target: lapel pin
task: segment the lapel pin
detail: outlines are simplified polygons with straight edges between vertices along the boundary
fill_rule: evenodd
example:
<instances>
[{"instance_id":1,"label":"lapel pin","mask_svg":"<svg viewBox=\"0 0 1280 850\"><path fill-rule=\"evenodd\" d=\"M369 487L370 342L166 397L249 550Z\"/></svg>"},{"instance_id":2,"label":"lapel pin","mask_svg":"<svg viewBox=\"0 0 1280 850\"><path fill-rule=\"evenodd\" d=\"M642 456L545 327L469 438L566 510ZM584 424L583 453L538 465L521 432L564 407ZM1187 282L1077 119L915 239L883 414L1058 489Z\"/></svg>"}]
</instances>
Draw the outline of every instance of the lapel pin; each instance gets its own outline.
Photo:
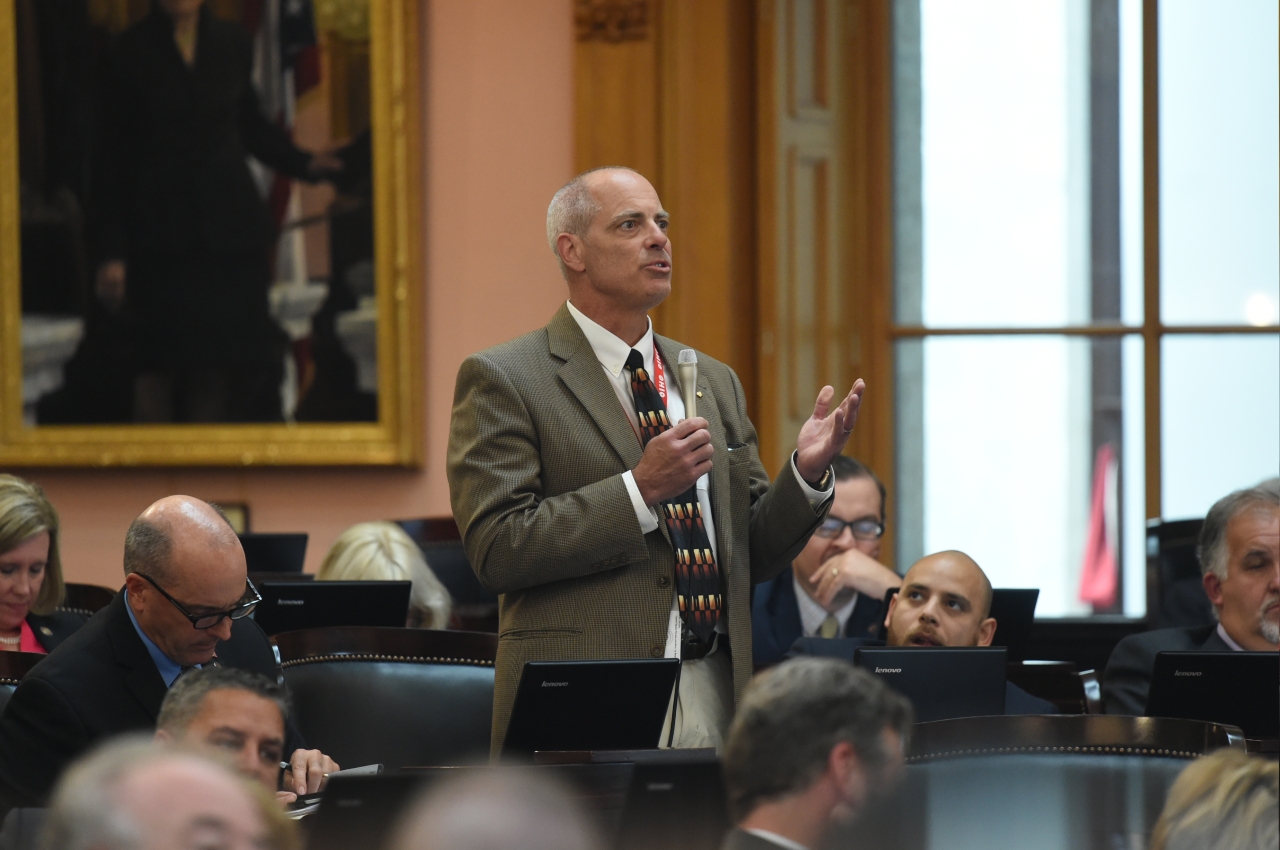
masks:
<instances>
[{"instance_id":1,"label":"lapel pin","mask_svg":"<svg viewBox=\"0 0 1280 850\"><path fill-rule=\"evenodd\" d=\"M41 633L47 636L52 636L52 630L46 626L41 626L40 629Z\"/></svg>"},{"instance_id":2,"label":"lapel pin","mask_svg":"<svg viewBox=\"0 0 1280 850\"><path fill-rule=\"evenodd\" d=\"M701 391L697 391L695 394L697 398L701 398L703 397L703 393Z\"/></svg>"}]
</instances>

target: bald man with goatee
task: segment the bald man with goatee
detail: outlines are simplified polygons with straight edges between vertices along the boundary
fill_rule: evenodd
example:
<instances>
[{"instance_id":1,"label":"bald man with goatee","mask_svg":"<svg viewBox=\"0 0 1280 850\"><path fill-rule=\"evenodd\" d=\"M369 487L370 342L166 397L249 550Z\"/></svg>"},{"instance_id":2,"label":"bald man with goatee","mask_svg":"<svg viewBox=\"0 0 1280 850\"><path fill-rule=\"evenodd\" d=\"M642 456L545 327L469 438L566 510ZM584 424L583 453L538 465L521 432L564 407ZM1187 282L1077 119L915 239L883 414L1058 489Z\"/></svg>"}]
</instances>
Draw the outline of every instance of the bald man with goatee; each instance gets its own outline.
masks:
<instances>
[{"instance_id":1,"label":"bald man with goatee","mask_svg":"<svg viewBox=\"0 0 1280 850\"><path fill-rule=\"evenodd\" d=\"M275 661L268 638L249 616L259 597L248 580L244 552L235 533L215 507L189 496L170 496L151 505L129 526L124 545L125 586L115 599L29 673L15 691L0 719L0 812L15 806L43 805L63 768L101 739L124 732L153 730L166 691L183 672L211 664L240 668L276 679ZM285 782L286 790L317 790L325 773L338 769L333 761L317 751L291 748L293 768ZM295 731L290 744L299 744Z\"/></svg>"}]
</instances>

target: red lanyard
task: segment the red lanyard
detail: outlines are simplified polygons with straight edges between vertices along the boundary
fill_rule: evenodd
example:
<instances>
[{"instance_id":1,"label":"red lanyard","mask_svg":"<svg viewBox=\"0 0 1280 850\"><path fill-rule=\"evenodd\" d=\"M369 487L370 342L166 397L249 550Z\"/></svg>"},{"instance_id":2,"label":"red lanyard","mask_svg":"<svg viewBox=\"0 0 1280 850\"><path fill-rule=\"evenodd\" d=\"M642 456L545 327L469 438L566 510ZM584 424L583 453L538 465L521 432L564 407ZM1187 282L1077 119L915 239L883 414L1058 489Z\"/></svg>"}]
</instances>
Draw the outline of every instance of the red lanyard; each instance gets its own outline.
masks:
<instances>
[{"instance_id":1,"label":"red lanyard","mask_svg":"<svg viewBox=\"0 0 1280 850\"><path fill-rule=\"evenodd\" d=\"M653 354L654 360L654 383L658 391L664 405L667 406L667 390L663 365L659 351L655 345Z\"/></svg>"}]
</instances>

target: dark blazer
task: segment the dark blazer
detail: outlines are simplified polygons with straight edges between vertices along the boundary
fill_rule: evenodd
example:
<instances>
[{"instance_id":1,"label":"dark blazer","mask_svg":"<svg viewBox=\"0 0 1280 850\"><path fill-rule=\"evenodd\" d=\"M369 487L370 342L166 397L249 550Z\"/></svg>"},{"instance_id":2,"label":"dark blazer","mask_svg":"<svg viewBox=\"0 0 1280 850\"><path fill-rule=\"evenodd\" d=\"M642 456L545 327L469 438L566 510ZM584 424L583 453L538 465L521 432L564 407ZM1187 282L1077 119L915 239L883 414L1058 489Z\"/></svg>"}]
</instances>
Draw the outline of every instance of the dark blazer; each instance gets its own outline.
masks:
<instances>
[{"instance_id":1,"label":"dark blazer","mask_svg":"<svg viewBox=\"0 0 1280 850\"><path fill-rule=\"evenodd\" d=\"M0 813L14 806L43 805L64 767L100 740L119 733L152 730L168 689L130 620L123 592L33 668L21 681L0 718ZM274 678L277 674L274 654L266 636L251 618L234 622L230 641L217 645L219 662Z\"/></svg>"},{"instance_id":2,"label":"dark blazer","mask_svg":"<svg viewBox=\"0 0 1280 850\"><path fill-rule=\"evenodd\" d=\"M496 660L492 747L499 754L523 665L531 660L662 658L674 590L675 556L665 525L643 535L621 474L639 464L643 449L594 351L566 306L562 306L545 328L466 358L458 373L451 423L447 467L451 501L470 564L484 588L501 595L499 641ZM750 587L787 568L826 514L830 499L814 509L789 467L771 484L761 459L740 381L728 366L698 351L698 414L708 420L715 460L709 479L719 564L725 587L725 621L733 648L750 646ZM732 651L735 700L739 700L754 671L750 651ZM665 362L675 364L682 344L655 334L655 345Z\"/></svg>"},{"instance_id":3,"label":"dark blazer","mask_svg":"<svg viewBox=\"0 0 1280 850\"><path fill-rule=\"evenodd\" d=\"M785 656L788 658L807 655L813 656L842 658L852 663L855 649L860 646L885 646L883 642L875 639L853 638L828 639L809 637L798 638ZM1059 714L1059 710L1053 703L1030 694L1011 682L1006 682L1005 715Z\"/></svg>"},{"instance_id":4,"label":"dark blazer","mask_svg":"<svg viewBox=\"0 0 1280 850\"><path fill-rule=\"evenodd\" d=\"M720 850L780 850L784 846L735 827L726 836Z\"/></svg>"},{"instance_id":5,"label":"dark blazer","mask_svg":"<svg viewBox=\"0 0 1280 850\"><path fill-rule=\"evenodd\" d=\"M1220 638L1215 625L1201 627L1161 629L1128 636L1118 643L1110 656L1103 676L1102 687L1105 710L1108 714L1139 716L1144 714L1156 653L1163 651L1231 651L1230 647Z\"/></svg>"},{"instance_id":6,"label":"dark blazer","mask_svg":"<svg viewBox=\"0 0 1280 850\"><path fill-rule=\"evenodd\" d=\"M803 633L791 566L787 567L775 578L760 584L755 588L752 606L752 631L754 663L757 667L775 664L783 660L788 650ZM874 638L879 627L878 617L883 601L860 594L841 636L847 638Z\"/></svg>"},{"instance_id":7,"label":"dark blazer","mask_svg":"<svg viewBox=\"0 0 1280 850\"><path fill-rule=\"evenodd\" d=\"M67 611L55 611L48 615L29 614L26 619L37 639L47 652L51 652L86 623L88 618L83 615Z\"/></svg>"}]
</instances>

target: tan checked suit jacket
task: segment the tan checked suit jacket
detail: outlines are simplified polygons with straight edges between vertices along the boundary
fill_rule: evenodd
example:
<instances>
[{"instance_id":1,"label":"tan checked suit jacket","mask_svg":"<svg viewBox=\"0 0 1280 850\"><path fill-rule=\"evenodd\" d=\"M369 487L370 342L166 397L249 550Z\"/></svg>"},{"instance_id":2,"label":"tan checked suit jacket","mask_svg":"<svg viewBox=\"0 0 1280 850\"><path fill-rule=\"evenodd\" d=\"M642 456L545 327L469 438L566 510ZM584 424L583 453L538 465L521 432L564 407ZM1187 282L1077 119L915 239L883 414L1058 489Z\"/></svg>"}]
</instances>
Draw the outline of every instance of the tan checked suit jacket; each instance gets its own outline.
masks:
<instances>
[{"instance_id":1,"label":"tan checked suit jacket","mask_svg":"<svg viewBox=\"0 0 1280 850\"><path fill-rule=\"evenodd\" d=\"M663 657L674 588L675 558L665 526L643 535L620 474L640 463L642 447L591 346L564 305L546 327L467 358L457 376L447 467L453 511L470 561L482 585L501 596L492 746L499 753L521 671L526 661ZM828 502L816 512L788 468L770 488L738 378L729 367L699 352L698 413L708 420L714 451L710 490L720 567L727 583L726 611L732 649L735 695L739 699L751 675L750 587L787 567L824 515ZM676 364L680 345L671 339L655 337L664 362Z\"/></svg>"}]
</instances>

